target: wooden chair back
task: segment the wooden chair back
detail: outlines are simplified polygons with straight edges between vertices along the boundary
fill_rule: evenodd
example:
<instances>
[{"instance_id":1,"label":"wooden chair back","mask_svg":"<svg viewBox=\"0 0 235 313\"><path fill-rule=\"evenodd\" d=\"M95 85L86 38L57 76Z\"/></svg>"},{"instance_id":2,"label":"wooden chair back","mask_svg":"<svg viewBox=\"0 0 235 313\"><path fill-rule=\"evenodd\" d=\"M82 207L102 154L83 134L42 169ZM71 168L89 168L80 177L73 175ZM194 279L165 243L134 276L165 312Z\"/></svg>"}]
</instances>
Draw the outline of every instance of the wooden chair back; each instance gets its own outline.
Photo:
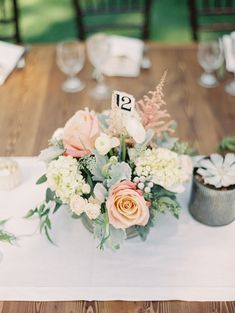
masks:
<instances>
[{"instance_id":1,"label":"wooden chair back","mask_svg":"<svg viewBox=\"0 0 235 313\"><path fill-rule=\"evenodd\" d=\"M15 43L21 43L21 38L19 26L19 10L17 0L0 0L0 40L9 41L11 41Z\"/></svg>"},{"instance_id":2,"label":"wooden chair back","mask_svg":"<svg viewBox=\"0 0 235 313\"><path fill-rule=\"evenodd\" d=\"M144 40L148 39L149 37L150 18L151 4L152 0L71 0L73 1L76 17L78 36L79 40L85 40L88 34L99 31L108 30L136 30L140 33L140 37ZM131 13L137 13L140 15L141 21L135 22L131 17ZM88 16L93 19L92 23L87 21ZM120 16L124 17L124 20L119 20ZM108 20L109 15L109 22Z\"/></svg>"},{"instance_id":3,"label":"wooden chair back","mask_svg":"<svg viewBox=\"0 0 235 313\"><path fill-rule=\"evenodd\" d=\"M235 30L235 0L188 0L188 4L190 20L192 35L193 40L198 41L200 32L222 32L231 31Z\"/></svg>"}]
</instances>

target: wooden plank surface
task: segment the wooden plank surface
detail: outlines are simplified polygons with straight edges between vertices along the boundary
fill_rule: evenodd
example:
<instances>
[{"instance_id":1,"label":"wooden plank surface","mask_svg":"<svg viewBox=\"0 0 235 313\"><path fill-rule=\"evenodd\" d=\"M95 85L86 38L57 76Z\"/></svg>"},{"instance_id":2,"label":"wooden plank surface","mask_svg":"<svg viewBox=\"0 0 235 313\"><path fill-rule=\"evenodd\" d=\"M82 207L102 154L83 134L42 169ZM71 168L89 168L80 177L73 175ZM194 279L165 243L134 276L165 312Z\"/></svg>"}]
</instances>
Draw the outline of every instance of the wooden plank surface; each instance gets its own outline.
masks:
<instances>
[{"instance_id":1,"label":"wooden plank surface","mask_svg":"<svg viewBox=\"0 0 235 313\"><path fill-rule=\"evenodd\" d=\"M98 111L110 106L110 101L97 101L92 99L89 94L91 88L95 83L91 78L91 66L88 61L79 76L86 82L86 87L82 92L73 94L65 94L60 88L65 76L57 67L55 56L55 45L47 46L34 46L27 57L27 65L25 69L16 71L0 89L0 155L37 155L42 148L46 147L48 139L56 128L63 126L67 119L79 109L87 106ZM215 150L218 142L223 136L235 133L235 98L225 93L223 84L233 77L227 74L227 80L223 81L218 88L206 89L199 86L196 81L202 71L197 63L195 46L172 46L151 44L150 55L152 62L152 68L141 72L138 78L107 78L111 87L131 93L138 99L149 90L153 90L164 70L168 68L168 76L165 88L165 97L169 111L178 124L177 135L183 140L191 141L197 147L201 153L207 154Z\"/></svg>"},{"instance_id":2,"label":"wooden plank surface","mask_svg":"<svg viewBox=\"0 0 235 313\"><path fill-rule=\"evenodd\" d=\"M68 118L81 108L87 107L100 111L109 107L111 101L95 101L89 95L90 90L95 83L91 78L91 66L88 61L79 75L86 83L86 87L82 92L73 94L66 94L59 89L65 77L56 66L55 51L55 46L51 45L39 46L33 46L27 57L25 69L16 71L9 78L4 86L0 87L0 156L26 156L37 155L41 149L46 147L48 139L57 127L62 127ZM125 91L132 94L138 99L149 90L153 90L164 70L168 68L168 76L165 88L165 98L169 111L178 124L177 134L181 139L190 141L198 148L200 153L207 154L214 151L219 141L223 136L235 134L235 98L224 93L224 84L233 77L228 74L225 81L221 82L219 87L212 89L204 89L197 84L197 79L202 71L196 60L196 45L185 46L150 44L150 57L152 61L152 66L150 70L142 71L138 78L107 78L108 82L112 88ZM235 302L189 302L177 301L131 302L114 301L100 302L75 301L67 302L13 302L0 302L0 313L74 313L79 312L122 313L166 313L170 312L177 313L235 313Z\"/></svg>"},{"instance_id":3,"label":"wooden plank surface","mask_svg":"<svg viewBox=\"0 0 235 313\"><path fill-rule=\"evenodd\" d=\"M96 302L98 301L71 301L69 302L5 302L1 312L1 305L0 308L0 312L3 313L75 313L231 313L235 312L235 302L194 302L172 301L151 301L139 302L109 301L104 302L102 301Z\"/></svg>"}]
</instances>

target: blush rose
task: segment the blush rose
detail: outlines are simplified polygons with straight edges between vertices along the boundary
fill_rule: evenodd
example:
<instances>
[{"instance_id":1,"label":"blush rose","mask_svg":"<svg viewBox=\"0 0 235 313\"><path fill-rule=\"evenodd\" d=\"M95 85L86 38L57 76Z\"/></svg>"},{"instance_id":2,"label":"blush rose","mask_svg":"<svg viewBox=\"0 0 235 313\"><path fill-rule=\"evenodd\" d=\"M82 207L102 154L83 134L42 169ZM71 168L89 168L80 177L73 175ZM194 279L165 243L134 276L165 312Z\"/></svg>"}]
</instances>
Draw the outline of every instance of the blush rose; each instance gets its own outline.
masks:
<instances>
[{"instance_id":1,"label":"blush rose","mask_svg":"<svg viewBox=\"0 0 235 313\"><path fill-rule=\"evenodd\" d=\"M95 142L100 134L100 130L98 120L95 111L90 111L86 108L85 110L81 110L76 113L73 117L69 119L64 128L63 141L65 148L65 155L69 155L73 157L80 157L91 154L92 151L95 147Z\"/></svg>"},{"instance_id":2,"label":"blush rose","mask_svg":"<svg viewBox=\"0 0 235 313\"><path fill-rule=\"evenodd\" d=\"M107 209L109 218L109 222L116 228L126 228L130 227L134 225L146 225L149 219L149 209L148 204L145 200L143 196L143 191L137 190L136 186L137 185L130 181L126 180L121 182L114 185L110 190L108 198L106 204Z\"/></svg>"}]
</instances>

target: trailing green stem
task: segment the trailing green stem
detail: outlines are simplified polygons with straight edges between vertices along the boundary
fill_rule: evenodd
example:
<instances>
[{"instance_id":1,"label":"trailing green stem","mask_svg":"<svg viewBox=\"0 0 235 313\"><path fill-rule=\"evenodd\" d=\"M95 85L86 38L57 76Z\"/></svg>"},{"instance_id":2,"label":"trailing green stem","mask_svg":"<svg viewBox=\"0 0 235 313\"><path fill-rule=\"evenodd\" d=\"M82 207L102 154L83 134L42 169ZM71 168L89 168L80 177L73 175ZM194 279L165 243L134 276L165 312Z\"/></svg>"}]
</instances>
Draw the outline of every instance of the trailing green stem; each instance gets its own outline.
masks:
<instances>
[{"instance_id":1,"label":"trailing green stem","mask_svg":"<svg viewBox=\"0 0 235 313\"><path fill-rule=\"evenodd\" d=\"M126 138L123 134L121 137L121 161L125 161L126 157L126 141L125 143Z\"/></svg>"}]
</instances>

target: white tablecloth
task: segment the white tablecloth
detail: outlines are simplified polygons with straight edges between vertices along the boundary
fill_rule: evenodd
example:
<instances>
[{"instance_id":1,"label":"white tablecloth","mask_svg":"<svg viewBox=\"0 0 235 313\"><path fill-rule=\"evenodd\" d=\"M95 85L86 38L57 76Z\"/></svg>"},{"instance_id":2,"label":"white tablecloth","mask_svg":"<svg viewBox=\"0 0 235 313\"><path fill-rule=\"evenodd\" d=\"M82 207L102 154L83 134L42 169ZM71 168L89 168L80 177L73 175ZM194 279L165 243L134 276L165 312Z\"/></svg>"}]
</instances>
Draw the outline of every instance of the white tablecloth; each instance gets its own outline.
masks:
<instances>
[{"instance_id":1,"label":"white tablecloth","mask_svg":"<svg viewBox=\"0 0 235 313\"><path fill-rule=\"evenodd\" d=\"M18 235L35 233L31 236L21 237L18 246L11 246L0 242L0 250L3 256L0 266L0 300L132 300L172 300L176 299L185 300L235 300L235 223L222 227L213 228L200 224L191 217L187 208L188 192L180 197L180 201L184 208L179 220L167 215L161 217L156 227L151 232L148 239L144 244L139 238L128 240L119 251L113 252L109 250L101 251L96 248L97 244L90 233L83 226L80 221L71 219L66 211L61 210L55 215L52 235L58 246L51 245L44 237L35 232L37 225L37 220L25 220L21 218L29 209L40 203L44 196L44 185L36 186L34 183L44 170L44 166L34 158L16 158L20 163L24 176L23 183L17 188L10 192L0 192L0 219L7 217L12 217L7 226L8 230L14 231Z\"/></svg>"}]
</instances>

